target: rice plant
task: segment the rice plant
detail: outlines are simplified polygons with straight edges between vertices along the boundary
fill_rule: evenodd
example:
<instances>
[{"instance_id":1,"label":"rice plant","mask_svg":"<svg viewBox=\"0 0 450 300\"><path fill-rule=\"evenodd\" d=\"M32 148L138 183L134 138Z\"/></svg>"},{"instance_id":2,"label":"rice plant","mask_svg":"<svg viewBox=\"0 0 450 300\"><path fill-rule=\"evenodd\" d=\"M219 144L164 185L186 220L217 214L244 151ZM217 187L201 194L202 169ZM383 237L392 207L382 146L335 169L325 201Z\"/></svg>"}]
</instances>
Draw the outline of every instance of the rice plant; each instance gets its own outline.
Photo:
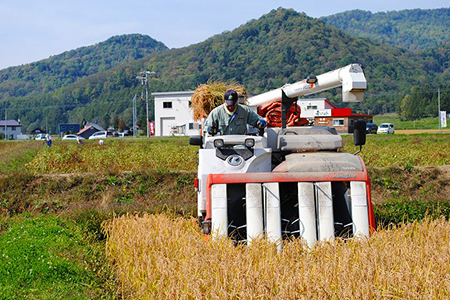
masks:
<instances>
[{"instance_id":1,"label":"rice plant","mask_svg":"<svg viewBox=\"0 0 450 300\"><path fill-rule=\"evenodd\" d=\"M118 278L122 283L122 289L134 299L394 299L447 299L450 295L450 224L443 219L417 222L381 230L368 239L363 238L346 241L320 242L315 248L307 250L300 239L285 243L283 251L278 253L273 245L263 240L252 243L251 247L243 246L235 247L228 239L210 241L200 233L195 220L161 215L124 216L110 221L104 226L108 236L106 245L108 258L114 263Z\"/></svg>"}]
</instances>

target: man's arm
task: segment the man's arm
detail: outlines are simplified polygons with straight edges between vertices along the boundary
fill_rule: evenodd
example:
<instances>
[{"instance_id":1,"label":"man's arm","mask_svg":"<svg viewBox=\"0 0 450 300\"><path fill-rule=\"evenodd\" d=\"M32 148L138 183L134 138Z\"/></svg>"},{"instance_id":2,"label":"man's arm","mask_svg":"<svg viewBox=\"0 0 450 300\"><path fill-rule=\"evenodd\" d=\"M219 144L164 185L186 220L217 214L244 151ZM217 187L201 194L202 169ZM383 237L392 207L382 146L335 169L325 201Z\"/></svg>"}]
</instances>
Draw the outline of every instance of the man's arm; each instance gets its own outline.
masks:
<instances>
[{"instance_id":1,"label":"man's arm","mask_svg":"<svg viewBox=\"0 0 450 300\"><path fill-rule=\"evenodd\" d=\"M246 108L248 112L247 123L252 126L255 127L257 127L260 120L262 120L262 117L261 117L256 113L247 107Z\"/></svg>"},{"instance_id":2,"label":"man's arm","mask_svg":"<svg viewBox=\"0 0 450 300\"><path fill-rule=\"evenodd\" d=\"M211 111L206 120L204 124L204 128L203 130L204 132L208 132L209 135L215 135L213 134L217 133L218 127L218 123L217 116L215 116L215 114L214 110L212 111Z\"/></svg>"}]
</instances>

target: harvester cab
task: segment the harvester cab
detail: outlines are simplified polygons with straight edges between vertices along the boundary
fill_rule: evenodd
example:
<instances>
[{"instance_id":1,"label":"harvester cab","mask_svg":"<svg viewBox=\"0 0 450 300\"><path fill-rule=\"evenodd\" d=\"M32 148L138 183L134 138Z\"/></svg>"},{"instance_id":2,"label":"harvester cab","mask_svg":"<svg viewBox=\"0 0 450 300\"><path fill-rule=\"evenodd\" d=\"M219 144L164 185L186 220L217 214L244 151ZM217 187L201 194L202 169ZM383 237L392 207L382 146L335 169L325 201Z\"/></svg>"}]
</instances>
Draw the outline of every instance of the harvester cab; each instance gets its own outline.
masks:
<instances>
[{"instance_id":1,"label":"harvester cab","mask_svg":"<svg viewBox=\"0 0 450 300\"><path fill-rule=\"evenodd\" d=\"M375 225L370 196L370 183L365 165L362 159L354 154L342 152L343 140L334 128L314 126L286 127L287 111L298 96L310 94L342 85L344 101L362 101L366 83L361 65L353 64L340 69L317 76L311 76L304 80L248 99L249 106L255 106L274 101L281 101L281 127L267 127L263 136L247 135L199 136L190 138L190 145L199 145L198 174L196 181L196 189L198 193L198 213L205 234L211 234L213 238L220 237L229 237L235 241L250 244L252 239L264 237L278 244L281 249L281 240L301 236L310 247L320 240L329 240L339 236L349 238L359 235L369 236ZM365 143L365 122L357 122L354 127L354 144L361 146Z\"/></svg>"}]
</instances>

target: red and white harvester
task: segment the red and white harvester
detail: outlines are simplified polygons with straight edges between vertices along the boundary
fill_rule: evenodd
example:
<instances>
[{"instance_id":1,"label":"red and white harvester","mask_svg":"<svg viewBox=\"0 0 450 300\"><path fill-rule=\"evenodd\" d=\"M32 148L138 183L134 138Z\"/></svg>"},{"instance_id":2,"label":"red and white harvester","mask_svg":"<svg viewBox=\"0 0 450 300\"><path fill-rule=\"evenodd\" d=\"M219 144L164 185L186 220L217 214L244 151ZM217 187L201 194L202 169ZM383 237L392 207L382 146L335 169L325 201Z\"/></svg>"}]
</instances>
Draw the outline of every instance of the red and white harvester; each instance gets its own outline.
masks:
<instances>
[{"instance_id":1,"label":"red and white harvester","mask_svg":"<svg viewBox=\"0 0 450 300\"><path fill-rule=\"evenodd\" d=\"M200 146L198 157L198 176L196 180L196 188L198 192L198 212L205 234L211 234L212 238L221 237L228 237L237 242L251 243L252 239L264 237L276 243L281 249L281 240L293 237L302 237L308 246L312 246L318 241L331 240L337 237L351 238L358 235L367 236L376 228L371 201L370 182L364 162L359 156L341 151L344 142L334 128L314 126L286 127L287 112L300 96L308 95L338 87L342 87L343 102L362 102L367 84L362 67L358 64L351 64L345 67L317 76L309 76L304 80L247 99L248 106L255 108L276 101L281 102L281 127L266 127L264 134L254 135L193 136L190 140L190 144ZM365 142L365 121L359 121L354 123L354 143L361 147Z\"/></svg>"}]
</instances>

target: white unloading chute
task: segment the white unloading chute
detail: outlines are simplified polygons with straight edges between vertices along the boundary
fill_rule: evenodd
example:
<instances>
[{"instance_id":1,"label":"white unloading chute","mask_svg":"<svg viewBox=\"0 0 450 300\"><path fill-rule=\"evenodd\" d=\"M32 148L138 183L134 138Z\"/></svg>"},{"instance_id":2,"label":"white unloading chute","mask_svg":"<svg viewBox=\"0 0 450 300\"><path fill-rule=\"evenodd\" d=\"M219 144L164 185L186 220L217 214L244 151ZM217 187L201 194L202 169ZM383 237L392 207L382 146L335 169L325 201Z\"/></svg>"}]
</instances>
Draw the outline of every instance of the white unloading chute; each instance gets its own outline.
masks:
<instances>
[{"instance_id":1,"label":"white unloading chute","mask_svg":"<svg viewBox=\"0 0 450 300\"><path fill-rule=\"evenodd\" d=\"M248 98L247 102L249 106L257 106L281 100L282 98L282 92L283 90L287 97L292 98L308 95L328 90L334 88L342 86L343 102L361 102L364 98L364 92L367 87L366 79L361 65L357 64L351 64L342 68L335 70L316 76L311 76L301 81L291 84L287 84L280 88L264 93Z\"/></svg>"}]
</instances>

